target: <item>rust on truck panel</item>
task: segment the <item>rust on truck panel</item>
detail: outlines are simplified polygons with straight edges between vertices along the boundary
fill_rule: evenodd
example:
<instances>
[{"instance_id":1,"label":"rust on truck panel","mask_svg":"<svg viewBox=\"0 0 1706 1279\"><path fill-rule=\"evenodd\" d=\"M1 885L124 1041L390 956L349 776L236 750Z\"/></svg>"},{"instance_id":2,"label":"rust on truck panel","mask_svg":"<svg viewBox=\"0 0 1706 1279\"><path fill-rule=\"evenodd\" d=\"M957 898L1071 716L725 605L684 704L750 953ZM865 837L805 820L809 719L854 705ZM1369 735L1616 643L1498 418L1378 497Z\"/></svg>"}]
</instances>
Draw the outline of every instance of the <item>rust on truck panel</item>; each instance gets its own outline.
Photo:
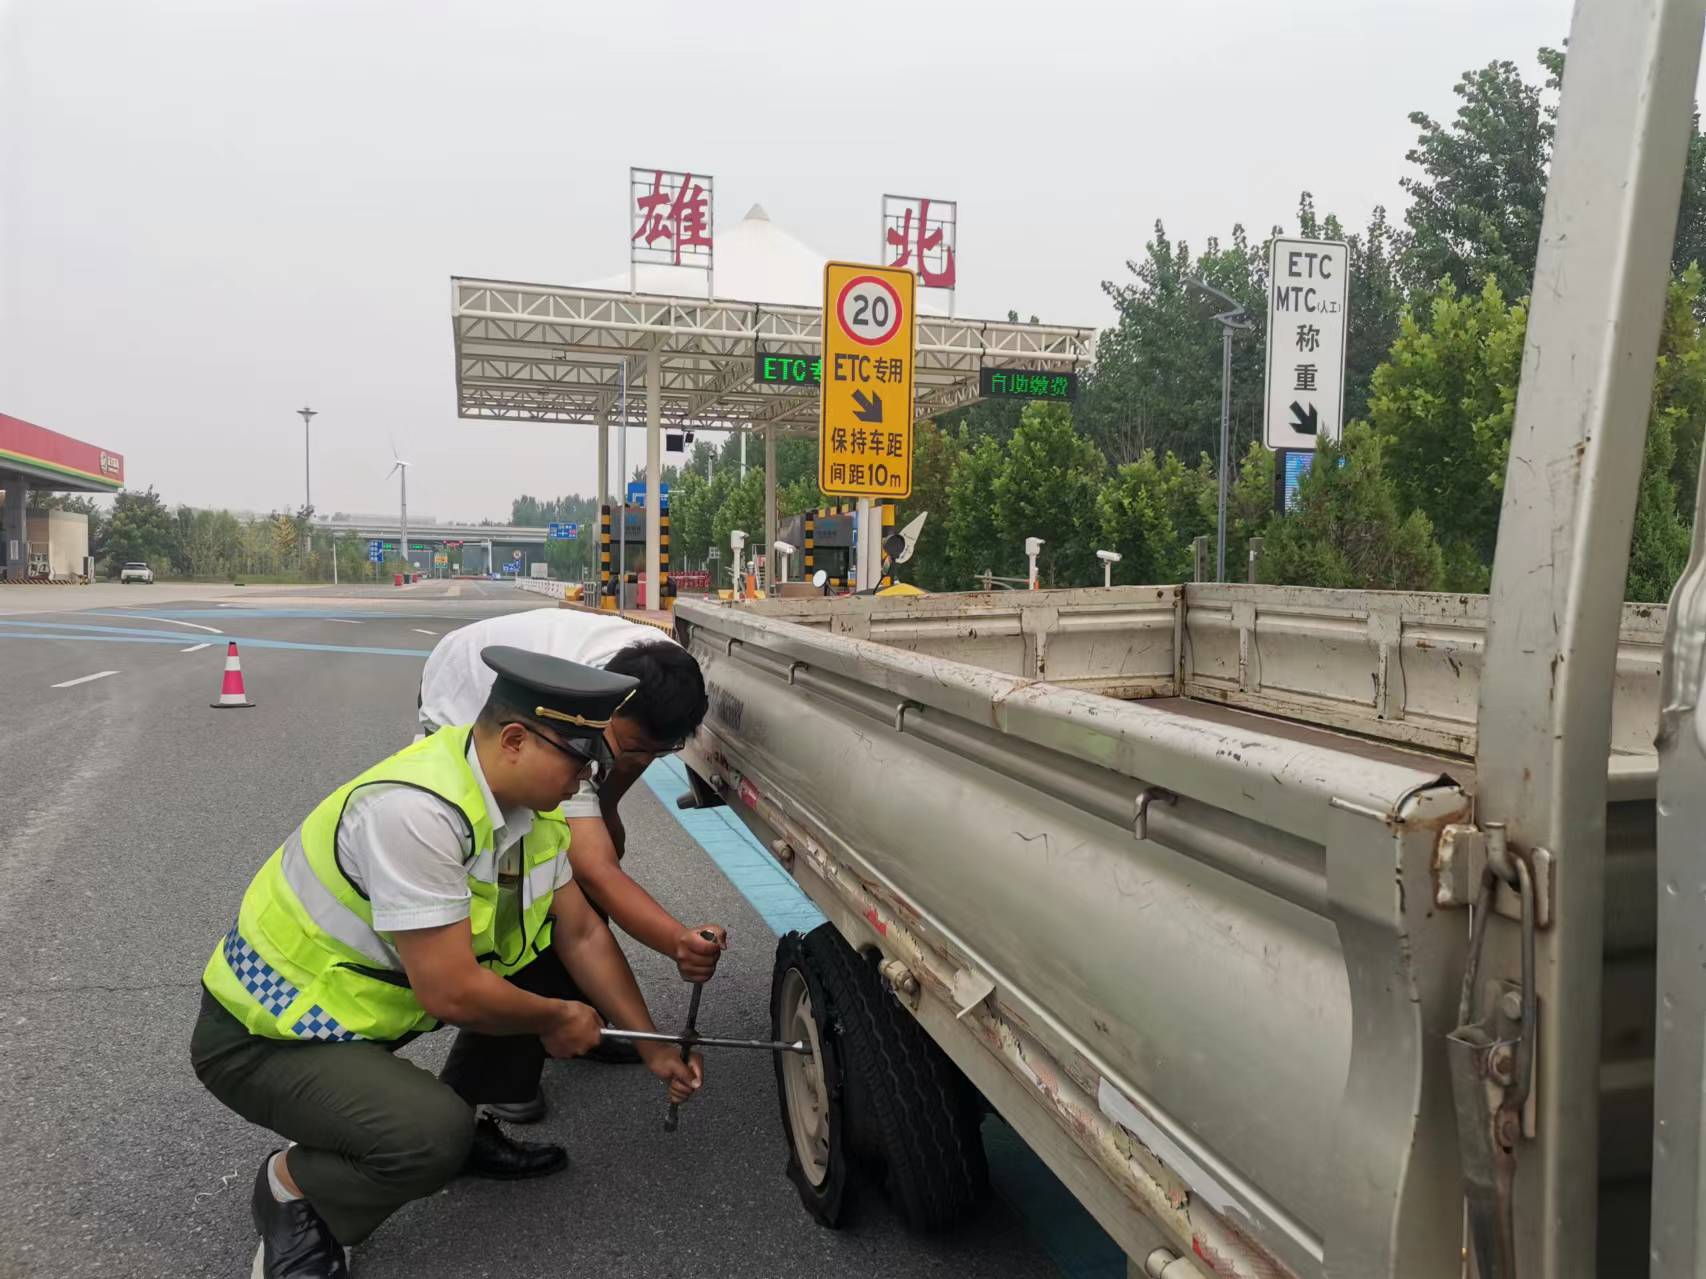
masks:
<instances>
[{"instance_id":1,"label":"rust on truck panel","mask_svg":"<svg viewBox=\"0 0 1706 1279\"><path fill-rule=\"evenodd\" d=\"M1102 1113L1075 1076L1070 1063L1058 1061L1024 1029L1013 1012L992 995L959 1017L1008 1072L1044 1099L1048 1112L1098 1164L1140 1212L1165 1229L1226 1279L1294 1279L1294 1274L1198 1198L1141 1139ZM758 817L785 835L799 859L807 861L819 878L865 920L916 977L922 989L950 1008L957 1006L952 974L942 972L939 954L963 971L968 960L941 943L926 945L900 920L886 889L848 870L771 801L752 788Z\"/></svg>"}]
</instances>

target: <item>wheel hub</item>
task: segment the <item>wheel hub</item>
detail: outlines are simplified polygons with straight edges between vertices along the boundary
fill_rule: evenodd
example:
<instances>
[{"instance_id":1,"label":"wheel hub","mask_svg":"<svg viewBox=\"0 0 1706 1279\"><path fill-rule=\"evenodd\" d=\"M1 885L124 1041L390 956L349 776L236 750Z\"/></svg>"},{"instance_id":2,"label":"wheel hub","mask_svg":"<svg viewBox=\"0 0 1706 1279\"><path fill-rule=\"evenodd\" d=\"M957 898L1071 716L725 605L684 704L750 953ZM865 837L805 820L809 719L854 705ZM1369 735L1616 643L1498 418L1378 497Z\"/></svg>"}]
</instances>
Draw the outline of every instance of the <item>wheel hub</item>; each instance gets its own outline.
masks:
<instances>
[{"instance_id":1,"label":"wheel hub","mask_svg":"<svg viewBox=\"0 0 1706 1279\"><path fill-rule=\"evenodd\" d=\"M797 968L790 968L784 977L780 1002L781 1022L779 1033L785 1039L804 1039L811 1047L811 1055L786 1054L783 1061L783 1085L792 1142L800 1165L814 1186L823 1184L829 1172L829 1101L823 1073L823 1055L809 990L803 975Z\"/></svg>"}]
</instances>

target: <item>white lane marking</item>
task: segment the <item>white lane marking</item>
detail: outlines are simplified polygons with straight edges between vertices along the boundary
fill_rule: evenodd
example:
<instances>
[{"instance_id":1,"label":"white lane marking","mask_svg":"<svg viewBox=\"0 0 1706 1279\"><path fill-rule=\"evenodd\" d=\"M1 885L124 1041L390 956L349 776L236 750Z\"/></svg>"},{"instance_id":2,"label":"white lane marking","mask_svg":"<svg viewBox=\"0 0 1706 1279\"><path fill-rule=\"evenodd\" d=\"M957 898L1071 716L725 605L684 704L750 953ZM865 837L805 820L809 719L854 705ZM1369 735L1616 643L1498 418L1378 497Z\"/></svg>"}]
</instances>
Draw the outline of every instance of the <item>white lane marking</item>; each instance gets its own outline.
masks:
<instances>
[{"instance_id":1,"label":"white lane marking","mask_svg":"<svg viewBox=\"0 0 1706 1279\"><path fill-rule=\"evenodd\" d=\"M117 670L106 670L74 679L54 684L50 687L57 689L66 688L118 674Z\"/></svg>"},{"instance_id":2,"label":"white lane marking","mask_svg":"<svg viewBox=\"0 0 1706 1279\"><path fill-rule=\"evenodd\" d=\"M179 650L182 653L191 653L203 650L211 646L210 643L205 642Z\"/></svg>"},{"instance_id":3,"label":"white lane marking","mask_svg":"<svg viewBox=\"0 0 1706 1279\"><path fill-rule=\"evenodd\" d=\"M328 618L322 620L344 624L362 624L361 621L354 619Z\"/></svg>"},{"instance_id":4,"label":"white lane marking","mask_svg":"<svg viewBox=\"0 0 1706 1279\"><path fill-rule=\"evenodd\" d=\"M439 633L433 631L420 628L412 628L413 632L431 636L435 636Z\"/></svg>"},{"instance_id":5,"label":"white lane marking","mask_svg":"<svg viewBox=\"0 0 1706 1279\"><path fill-rule=\"evenodd\" d=\"M221 629L176 619L132 614L126 613L124 616L141 620L146 620L182 626L216 634L225 634Z\"/></svg>"}]
</instances>

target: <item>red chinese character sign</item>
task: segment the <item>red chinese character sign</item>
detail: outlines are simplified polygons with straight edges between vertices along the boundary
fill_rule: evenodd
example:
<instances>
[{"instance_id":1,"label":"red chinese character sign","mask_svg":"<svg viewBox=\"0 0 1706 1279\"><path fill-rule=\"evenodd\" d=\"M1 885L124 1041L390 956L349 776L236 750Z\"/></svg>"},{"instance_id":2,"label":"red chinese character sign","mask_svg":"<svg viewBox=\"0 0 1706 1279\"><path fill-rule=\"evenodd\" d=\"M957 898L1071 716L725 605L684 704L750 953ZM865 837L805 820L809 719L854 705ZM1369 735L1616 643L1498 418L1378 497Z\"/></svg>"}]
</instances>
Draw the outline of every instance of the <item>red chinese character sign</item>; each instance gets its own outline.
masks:
<instances>
[{"instance_id":1,"label":"red chinese character sign","mask_svg":"<svg viewBox=\"0 0 1706 1279\"><path fill-rule=\"evenodd\" d=\"M883 205L882 258L890 267L912 269L922 287L949 291L952 311L952 295L957 282L957 202L917 197L885 195Z\"/></svg>"},{"instance_id":2,"label":"red chinese character sign","mask_svg":"<svg viewBox=\"0 0 1706 1279\"><path fill-rule=\"evenodd\" d=\"M713 266L713 180L707 175L654 169L630 168L630 224L631 270L641 264L687 267L706 270L708 278Z\"/></svg>"}]
</instances>

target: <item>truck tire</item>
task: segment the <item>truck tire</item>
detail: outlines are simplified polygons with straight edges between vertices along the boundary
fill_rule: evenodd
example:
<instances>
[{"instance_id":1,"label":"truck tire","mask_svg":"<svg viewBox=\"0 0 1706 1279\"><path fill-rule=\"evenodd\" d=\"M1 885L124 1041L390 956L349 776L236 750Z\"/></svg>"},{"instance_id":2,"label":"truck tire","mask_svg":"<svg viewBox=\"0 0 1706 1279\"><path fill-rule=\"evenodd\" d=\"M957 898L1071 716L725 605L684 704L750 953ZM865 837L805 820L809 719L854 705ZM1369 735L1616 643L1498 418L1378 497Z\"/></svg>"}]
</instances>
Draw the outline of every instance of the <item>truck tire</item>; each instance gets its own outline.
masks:
<instances>
[{"instance_id":1,"label":"truck tire","mask_svg":"<svg viewBox=\"0 0 1706 1279\"><path fill-rule=\"evenodd\" d=\"M836 1229L845 1221L853 1200L857 1171L852 1165L842 1103L843 1090L839 1048L831 1032L826 966L798 932L789 932L779 940L772 979L771 1024L773 1040L805 1039L812 1047L811 1058L783 1052L773 1054L783 1132L788 1153L786 1169L807 1211L823 1226Z\"/></svg>"},{"instance_id":2,"label":"truck tire","mask_svg":"<svg viewBox=\"0 0 1706 1279\"><path fill-rule=\"evenodd\" d=\"M806 1193L810 1170L823 1169L822 1187L835 1186L837 1222L860 1183L880 1184L901 1217L914 1229L941 1229L964 1218L984 1201L988 1191L988 1171L980 1136L981 1109L975 1090L911 1015L889 994L873 965L852 949L828 923L802 938L791 933L779 950L777 974L784 974L784 953L793 953L792 967L812 974L824 998L813 997L812 1014L834 1084L829 1091L828 1160L803 1162L791 1139L790 1176L800 1164L802 1198L818 1220L831 1224ZM785 1127L790 1126L785 1062L778 1062ZM773 984L773 1008L781 1007L782 981ZM786 1026L776 1026L778 1037L790 1037Z\"/></svg>"}]
</instances>

